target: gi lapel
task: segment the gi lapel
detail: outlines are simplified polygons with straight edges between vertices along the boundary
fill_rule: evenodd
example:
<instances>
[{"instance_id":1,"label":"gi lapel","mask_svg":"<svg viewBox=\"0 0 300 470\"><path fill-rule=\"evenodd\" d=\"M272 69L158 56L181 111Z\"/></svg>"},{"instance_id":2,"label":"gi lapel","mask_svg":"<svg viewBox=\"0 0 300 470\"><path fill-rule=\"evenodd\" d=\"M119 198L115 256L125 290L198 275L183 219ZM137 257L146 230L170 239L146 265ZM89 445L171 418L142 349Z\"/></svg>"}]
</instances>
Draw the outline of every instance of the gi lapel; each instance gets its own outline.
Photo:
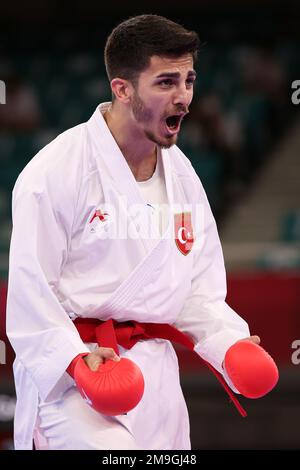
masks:
<instances>
[{"instance_id":1,"label":"gi lapel","mask_svg":"<svg viewBox=\"0 0 300 470\"><path fill-rule=\"evenodd\" d=\"M96 157L96 161L101 177L103 173L103 168L101 168L101 163L104 162L112 180L115 182L116 189L121 195L126 196L128 202L128 206L139 204L145 207L145 217L139 218L139 231L140 237L146 248L147 253L157 244L157 240L149 237L152 229L149 226L149 217L147 217L147 208L139 190L138 185L123 155L108 128L98 106L96 110L88 122L88 129L92 136L93 140L97 147L99 153ZM173 204L173 193L171 169L168 152L164 149L162 151L162 158L166 183L168 202L170 206ZM173 224L172 217L169 217L169 223L166 232L171 229L170 224ZM103 109L110 103L103 103L100 107ZM99 161L101 158L102 162Z\"/></svg>"},{"instance_id":2,"label":"gi lapel","mask_svg":"<svg viewBox=\"0 0 300 470\"><path fill-rule=\"evenodd\" d=\"M120 285L107 301L100 307L103 314L109 312L112 316L114 311L118 311L122 305L128 305L134 298L143 286L147 284L153 274L162 264L166 262L173 248L173 241L174 225L173 216L170 215L167 229L163 235L159 240L149 238L149 217L142 218L139 231L140 239L146 248L146 252L145 256L124 282ZM145 205L140 193L135 179L125 159L112 135L109 130L98 106L87 124L88 129L98 150L96 160L99 172L103 182L103 161L109 173L111 178L115 184L116 189L122 195L126 195L128 199L128 205L133 204L138 204ZM173 201L172 175L168 152L162 149L162 157L166 182L167 195L169 204L172 205ZM103 104L102 107L108 104Z\"/></svg>"}]
</instances>

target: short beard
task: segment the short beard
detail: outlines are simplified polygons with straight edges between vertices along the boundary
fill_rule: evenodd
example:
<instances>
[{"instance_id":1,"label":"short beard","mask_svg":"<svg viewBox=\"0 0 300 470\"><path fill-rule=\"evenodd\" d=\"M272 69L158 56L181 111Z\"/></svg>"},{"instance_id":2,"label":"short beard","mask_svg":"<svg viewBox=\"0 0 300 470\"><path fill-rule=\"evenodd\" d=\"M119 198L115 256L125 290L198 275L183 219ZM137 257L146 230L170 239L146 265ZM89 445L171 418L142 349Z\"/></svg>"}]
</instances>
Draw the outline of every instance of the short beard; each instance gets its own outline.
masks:
<instances>
[{"instance_id":1,"label":"short beard","mask_svg":"<svg viewBox=\"0 0 300 470\"><path fill-rule=\"evenodd\" d=\"M147 124L153 120L153 113L151 109L147 108L142 100L135 89L132 100L132 110L134 117L137 122ZM155 137L154 133L150 130L144 129L144 132L148 139L153 142L161 148L166 150L175 144L170 142L170 144L163 142Z\"/></svg>"},{"instance_id":2,"label":"short beard","mask_svg":"<svg viewBox=\"0 0 300 470\"><path fill-rule=\"evenodd\" d=\"M146 130L144 130L145 135L149 138L148 139L156 144L162 149L168 149L172 146L175 144L170 142L169 144L168 144L164 142L164 143L156 138L154 134L150 131Z\"/></svg>"},{"instance_id":3,"label":"short beard","mask_svg":"<svg viewBox=\"0 0 300 470\"><path fill-rule=\"evenodd\" d=\"M134 117L138 123L150 123L153 118L153 113L151 109L147 108L142 100L136 91L135 90L133 95L132 102L132 110Z\"/></svg>"}]
</instances>

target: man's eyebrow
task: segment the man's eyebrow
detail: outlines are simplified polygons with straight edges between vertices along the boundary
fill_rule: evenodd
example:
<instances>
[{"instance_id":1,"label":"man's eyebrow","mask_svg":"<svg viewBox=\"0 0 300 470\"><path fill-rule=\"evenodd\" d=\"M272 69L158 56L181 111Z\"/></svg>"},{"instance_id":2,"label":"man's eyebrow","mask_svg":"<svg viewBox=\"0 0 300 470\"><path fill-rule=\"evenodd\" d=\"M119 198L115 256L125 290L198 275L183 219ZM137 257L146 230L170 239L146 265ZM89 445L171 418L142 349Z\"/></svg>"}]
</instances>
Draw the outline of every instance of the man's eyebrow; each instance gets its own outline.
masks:
<instances>
[{"instance_id":1,"label":"man's eyebrow","mask_svg":"<svg viewBox=\"0 0 300 470\"><path fill-rule=\"evenodd\" d=\"M178 72L165 72L161 73L157 76L154 78L160 78L164 77L171 78L177 78L177 80L180 76L180 73ZM189 71L188 74L189 77L192 76L196 78L197 75L195 71L193 70Z\"/></svg>"}]
</instances>

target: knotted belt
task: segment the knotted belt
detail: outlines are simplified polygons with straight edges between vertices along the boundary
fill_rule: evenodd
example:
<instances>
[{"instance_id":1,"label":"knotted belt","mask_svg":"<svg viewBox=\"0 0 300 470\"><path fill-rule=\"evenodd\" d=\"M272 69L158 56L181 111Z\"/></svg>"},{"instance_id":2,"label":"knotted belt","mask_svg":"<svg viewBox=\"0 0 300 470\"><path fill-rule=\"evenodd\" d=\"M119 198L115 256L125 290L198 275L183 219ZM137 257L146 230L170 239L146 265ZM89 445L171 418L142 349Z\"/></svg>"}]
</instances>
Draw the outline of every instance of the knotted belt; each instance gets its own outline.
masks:
<instances>
[{"instance_id":1,"label":"knotted belt","mask_svg":"<svg viewBox=\"0 0 300 470\"><path fill-rule=\"evenodd\" d=\"M76 318L74 323L83 342L91 343L89 342L97 343L99 346L113 348L116 353L119 354L118 344L127 349L131 349L138 341L158 338L165 339L181 345L194 352L194 344L188 336L169 324L153 323L142 323L134 321L118 322L112 319L106 321L102 321L97 319L81 318ZM209 363L197 355L214 374L221 384L238 411L243 417L248 415L220 373Z\"/></svg>"}]
</instances>

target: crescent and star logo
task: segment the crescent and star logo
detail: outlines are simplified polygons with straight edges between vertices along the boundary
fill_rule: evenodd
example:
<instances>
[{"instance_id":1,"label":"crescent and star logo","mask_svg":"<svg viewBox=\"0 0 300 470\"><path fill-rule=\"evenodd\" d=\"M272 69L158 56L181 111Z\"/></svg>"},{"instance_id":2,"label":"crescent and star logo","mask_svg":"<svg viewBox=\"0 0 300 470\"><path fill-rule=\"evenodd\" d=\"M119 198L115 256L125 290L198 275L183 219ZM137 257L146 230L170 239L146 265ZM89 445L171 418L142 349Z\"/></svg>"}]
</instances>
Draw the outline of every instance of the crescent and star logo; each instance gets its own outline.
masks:
<instances>
[{"instance_id":1,"label":"crescent and star logo","mask_svg":"<svg viewBox=\"0 0 300 470\"><path fill-rule=\"evenodd\" d=\"M194 242L194 237L192 224L191 213L189 212L185 212L183 213L179 213L174 215L175 227L175 242L177 247L181 253L185 256L189 254L192 249Z\"/></svg>"}]
</instances>

